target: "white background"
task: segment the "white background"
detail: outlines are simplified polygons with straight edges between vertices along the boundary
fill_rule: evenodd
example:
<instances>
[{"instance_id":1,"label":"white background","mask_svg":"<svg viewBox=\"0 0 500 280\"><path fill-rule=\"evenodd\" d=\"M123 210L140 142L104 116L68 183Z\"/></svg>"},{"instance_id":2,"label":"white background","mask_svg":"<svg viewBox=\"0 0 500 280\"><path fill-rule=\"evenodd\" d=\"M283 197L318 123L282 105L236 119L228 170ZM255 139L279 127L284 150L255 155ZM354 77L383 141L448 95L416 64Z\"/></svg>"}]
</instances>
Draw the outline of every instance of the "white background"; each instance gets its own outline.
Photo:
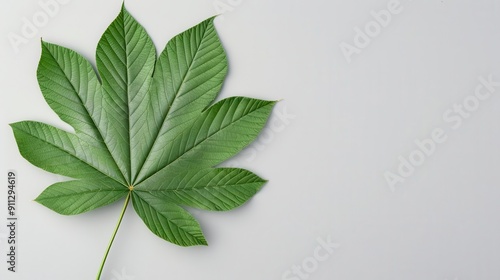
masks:
<instances>
[{"instance_id":1,"label":"white background","mask_svg":"<svg viewBox=\"0 0 500 280\"><path fill-rule=\"evenodd\" d=\"M341 42L354 45L355 27L362 29L374 19L370 12L387 9L388 0L336 1L300 0L197 0L181 1L127 0L126 7L147 30L160 51L172 36L217 13L214 4L227 3L233 7L215 21L229 58L230 72L220 97L243 95L267 99L282 99L263 138L231 162L255 172L270 181L264 189L242 208L224 213L192 211L200 220L210 246L183 248L167 243L151 233L130 207L108 259L103 279L127 280L136 279L207 279L228 280L283 279L404 280L500 280L500 86L456 129L442 115L453 106L473 97L480 77L500 79L500 2L492 0L458 1L400 1L400 12L348 62L340 47ZM45 187L64 178L43 171L31 165L19 155L8 123L29 119L42 121L68 129L47 106L37 85L36 69L40 53L39 38L72 48L94 62L95 47L101 34L118 13L122 0L70 0L15 51L8 38L12 32L22 36L23 17L29 18L42 10L37 1L4 0L0 9L1 27L0 43L1 155L0 177L10 168L18 172L19 233L18 273L9 273L3 260L0 265L0 279L60 279L83 280L94 279L121 207L119 203L85 214L69 217L59 215L32 201ZM397 174L400 156L407 158L417 148L415 140L429 138L436 127L442 129L447 138L413 173L391 189L383 175L388 171ZM329 239L340 245L327 259L312 267L318 239ZM0 187L0 252L5 257L6 177ZM293 266L307 265L310 271L300 277L286 272Z\"/></svg>"}]
</instances>

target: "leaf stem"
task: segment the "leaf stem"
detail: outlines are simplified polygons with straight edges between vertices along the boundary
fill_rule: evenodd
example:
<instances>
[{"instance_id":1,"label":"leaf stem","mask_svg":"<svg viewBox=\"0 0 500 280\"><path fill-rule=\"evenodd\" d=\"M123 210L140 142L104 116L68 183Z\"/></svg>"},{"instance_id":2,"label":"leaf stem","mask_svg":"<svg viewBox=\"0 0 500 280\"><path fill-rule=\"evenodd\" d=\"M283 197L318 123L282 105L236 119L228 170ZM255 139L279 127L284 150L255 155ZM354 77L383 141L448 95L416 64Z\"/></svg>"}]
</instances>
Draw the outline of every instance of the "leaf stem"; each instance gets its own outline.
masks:
<instances>
[{"instance_id":1,"label":"leaf stem","mask_svg":"<svg viewBox=\"0 0 500 280\"><path fill-rule=\"evenodd\" d=\"M118 221L113 234L111 238L104 256L97 276L97 280L100 280L103 269L110 250L116 235L121 223L128 205L131 195L132 190L131 192L130 190L125 200L125 202Z\"/></svg>"}]
</instances>

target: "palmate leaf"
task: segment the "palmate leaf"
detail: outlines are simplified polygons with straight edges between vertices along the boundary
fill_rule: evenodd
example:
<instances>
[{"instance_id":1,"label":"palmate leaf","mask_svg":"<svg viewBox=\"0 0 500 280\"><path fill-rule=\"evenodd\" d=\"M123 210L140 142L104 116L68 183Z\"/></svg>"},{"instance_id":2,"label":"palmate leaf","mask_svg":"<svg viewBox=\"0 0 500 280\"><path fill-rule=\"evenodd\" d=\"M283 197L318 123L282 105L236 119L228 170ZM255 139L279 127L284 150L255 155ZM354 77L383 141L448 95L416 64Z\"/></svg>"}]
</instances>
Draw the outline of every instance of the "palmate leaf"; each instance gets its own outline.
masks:
<instances>
[{"instance_id":1,"label":"palmate leaf","mask_svg":"<svg viewBox=\"0 0 500 280\"><path fill-rule=\"evenodd\" d=\"M98 44L96 54L97 74L90 63L75 51L42 40L42 53L37 72L38 81L44 98L60 119L73 127L74 133L67 132L49 125L31 121L27 121L11 124L20 152L29 162L47 171L76 179L51 185L35 200L60 214L72 215L89 211L125 198L124 212L130 199L136 212L152 232L163 239L182 246L201 245L206 242L199 224L183 207L189 207L217 211L231 210L247 201L267 182L248 170L214 167L235 155L254 140L267 122L275 102L241 97L231 97L212 104L220 90L227 72L227 60L214 26L214 18L208 19L171 39L158 58L152 41L142 26L122 7L121 12L104 33Z\"/></svg>"}]
</instances>

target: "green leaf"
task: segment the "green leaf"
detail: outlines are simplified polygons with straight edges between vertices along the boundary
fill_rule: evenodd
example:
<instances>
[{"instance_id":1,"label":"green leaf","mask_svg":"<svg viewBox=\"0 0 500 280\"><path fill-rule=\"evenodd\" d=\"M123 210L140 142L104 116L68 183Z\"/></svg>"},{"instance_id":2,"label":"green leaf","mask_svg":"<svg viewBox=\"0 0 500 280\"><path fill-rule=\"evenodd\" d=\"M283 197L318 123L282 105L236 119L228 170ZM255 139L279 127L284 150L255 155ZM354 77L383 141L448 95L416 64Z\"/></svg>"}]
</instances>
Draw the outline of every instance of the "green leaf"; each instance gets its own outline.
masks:
<instances>
[{"instance_id":1,"label":"green leaf","mask_svg":"<svg viewBox=\"0 0 500 280\"><path fill-rule=\"evenodd\" d=\"M42 53L36 75L44 98L60 119L72 127L75 132L68 132L49 125L31 121L18 122L11 125L22 156L34 165L50 172L77 179L50 185L35 201L63 215L73 215L86 212L126 198L111 244L114 239L130 199L137 214L154 234L168 241L182 246L203 245L207 243L198 222L182 207L191 207L216 211L230 210L243 204L258 192L266 181L249 171L235 168L214 168L219 164L235 155L256 139L268 120L275 102L242 97L231 97L212 104L222 87L228 68L226 56L214 25L214 18L210 18L171 39L158 58L152 41L142 26L123 8L99 40L96 53L97 74L89 61L72 50L42 41ZM103 265L109 252L108 246Z\"/></svg>"},{"instance_id":2,"label":"green leaf","mask_svg":"<svg viewBox=\"0 0 500 280\"><path fill-rule=\"evenodd\" d=\"M100 86L96 74L89 62L80 55L69 49L42 41L42 53L37 72L37 76L39 85L44 97L49 105L59 116L64 121L72 126L80 138L89 140L104 146L102 134L97 126L100 122L102 116L100 106L102 102L102 95Z\"/></svg>"},{"instance_id":3,"label":"green leaf","mask_svg":"<svg viewBox=\"0 0 500 280\"><path fill-rule=\"evenodd\" d=\"M64 215L73 215L86 212L112 203L126 196L128 192L127 188L113 180L83 180L71 181L56 183L48 187L36 200L36 201L57 212Z\"/></svg>"},{"instance_id":4,"label":"green leaf","mask_svg":"<svg viewBox=\"0 0 500 280\"><path fill-rule=\"evenodd\" d=\"M157 185L149 185L136 191L139 193L146 192L156 197L182 205L206 210L219 211L224 211L231 210L243 204L249 199L264 185L266 181L249 171L235 168L210 168L200 170L179 172L169 180L161 182Z\"/></svg>"},{"instance_id":5,"label":"green leaf","mask_svg":"<svg viewBox=\"0 0 500 280\"><path fill-rule=\"evenodd\" d=\"M156 235L168 241L181 246L204 245L208 245L201 230L199 223L185 210L181 207L175 204L151 195L146 192L133 192L132 200L135 210L142 219L148 228Z\"/></svg>"},{"instance_id":6,"label":"green leaf","mask_svg":"<svg viewBox=\"0 0 500 280\"><path fill-rule=\"evenodd\" d=\"M206 168L220 163L235 155L255 139L267 121L275 102L239 97L233 97L221 101L212 106L198 116L190 127L179 134L162 149L162 153L152 161L151 166L146 163L148 173L143 181L137 184L138 189L144 185L157 185L170 174L174 174L183 170Z\"/></svg>"},{"instance_id":7,"label":"green leaf","mask_svg":"<svg viewBox=\"0 0 500 280\"><path fill-rule=\"evenodd\" d=\"M170 40L158 59L153 79L154 92L151 96L151 101L154 108L151 112L153 118L156 122L156 133L144 135L152 137L148 140L153 144L148 154L147 161L143 163L142 172L137 180L143 180L147 171L157 165L156 159L164 153L164 148L173 140L176 135L187 127L199 116L200 112L212 102L220 90L227 72L227 61L224 50L218 37L213 22L214 18L211 18L176 36Z\"/></svg>"},{"instance_id":8,"label":"green leaf","mask_svg":"<svg viewBox=\"0 0 500 280\"><path fill-rule=\"evenodd\" d=\"M105 100L109 108L109 121L106 139L113 150L117 163L128 182L132 181L131 175L137 172L138 164L145 156L150 144L143 135L152 132L149 126L154 120L148 116L150 95L147 94L150 87L156 57L156 53L153 43L144 29L123 7L120 13L104 33L99 42L96 54L97 67L101 76L103 92L107 98Z\"/></svg>"},{"instance_id":9,"label":"green leaf","mask_svg":"<svg viewBox=\"0 0 500 280\"><path fill-rule=\"evenodd\" d=\"M46 124L28 121L11 124L20 151L23 156L34 165L50 172L74 178L84 179L90 177L96 179L109 177L123 183L124 182L119 180L119 175L115 173L114 164L106 155L105 151L93 146L74 135Z\"/></svg>"}]
</instances>

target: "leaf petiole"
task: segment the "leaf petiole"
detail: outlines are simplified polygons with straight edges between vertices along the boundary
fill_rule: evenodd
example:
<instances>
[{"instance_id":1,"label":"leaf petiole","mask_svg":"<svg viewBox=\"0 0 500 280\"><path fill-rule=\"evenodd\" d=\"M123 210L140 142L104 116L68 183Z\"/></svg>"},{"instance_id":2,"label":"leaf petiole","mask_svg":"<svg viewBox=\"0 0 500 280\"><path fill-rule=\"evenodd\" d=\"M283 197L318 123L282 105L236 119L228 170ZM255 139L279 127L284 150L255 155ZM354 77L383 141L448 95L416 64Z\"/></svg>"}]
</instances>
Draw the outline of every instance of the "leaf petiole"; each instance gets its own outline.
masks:
<instances>
[{"instance_id":1,"label":"leaf petiole","mask_svg":"<svg viewBox=\"0 0 500 280\"><path fill-rule=\"evenodd\" d=\"M121 223L126 210L131 196L132 189L131 189L128 194L126 198L118 221L114 231L107 248L104 256L97 276L97 280L100 280L103 269L110 250L116 235Z\"/></svg>"}]
</instances>

